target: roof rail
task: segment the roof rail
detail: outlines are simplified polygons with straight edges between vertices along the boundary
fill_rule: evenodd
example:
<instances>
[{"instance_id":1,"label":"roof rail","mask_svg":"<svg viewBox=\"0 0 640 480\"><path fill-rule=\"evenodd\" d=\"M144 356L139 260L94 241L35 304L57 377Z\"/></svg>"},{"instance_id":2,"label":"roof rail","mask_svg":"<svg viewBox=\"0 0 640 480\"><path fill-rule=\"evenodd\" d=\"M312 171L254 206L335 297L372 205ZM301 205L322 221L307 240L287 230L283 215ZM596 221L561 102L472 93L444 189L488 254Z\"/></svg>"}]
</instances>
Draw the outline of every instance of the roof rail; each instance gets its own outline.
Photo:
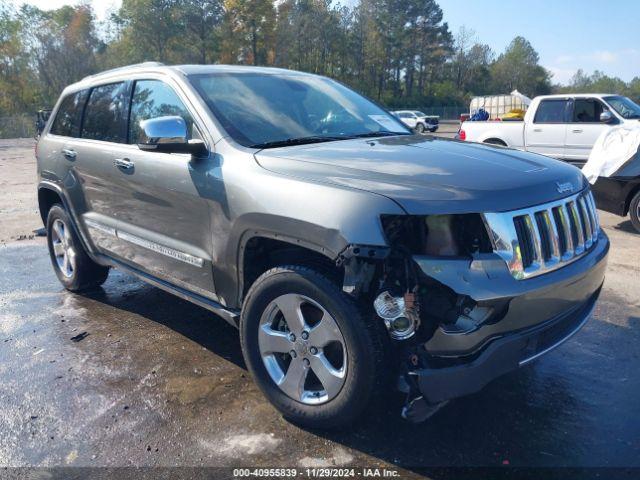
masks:
<instances>
[{"instance_id":1,"label":"roof rail","mask_svg":"<svg viewBox=\"0 0 640 480\"><path fill-rule=\"evenodd\" d=\"M82 79L83 81L89 79L106 74L120 71L132 68L155 67L164 66L165 64L161 62L153 61L144 62L135 64L118 67L93 74L87 76Z\"/></svg>"}]
</instances>

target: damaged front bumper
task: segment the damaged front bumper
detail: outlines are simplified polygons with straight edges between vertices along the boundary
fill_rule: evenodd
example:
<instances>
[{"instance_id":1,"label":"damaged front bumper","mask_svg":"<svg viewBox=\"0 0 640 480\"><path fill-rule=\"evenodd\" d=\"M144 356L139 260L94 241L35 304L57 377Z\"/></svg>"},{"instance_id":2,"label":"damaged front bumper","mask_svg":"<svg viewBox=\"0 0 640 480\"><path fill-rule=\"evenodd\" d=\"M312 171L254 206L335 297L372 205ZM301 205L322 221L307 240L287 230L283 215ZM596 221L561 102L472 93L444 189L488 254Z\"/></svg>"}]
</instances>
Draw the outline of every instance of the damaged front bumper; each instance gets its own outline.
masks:
<instances>
[{"instance_id":1,"label":"damaged front bumper","mask_svg":"<svg viewBox=\"0 0 640 480\"><path fill-rule=\"evenodd\" d=\"M435 406L450 399L477 392L492 380L534 360L567 340L585 324L594 308L604 279L609 242L605 234L600 231L598 241L587 255L560 269L534 278L523 280L515 280L502 261L491 254L472 261L459 259L448 260L424 257L413 257L424 274L437 280L462 295L469 295L480 305L505 305L500 319L480 325L471 331L453 333L439 327L423 346L424 361L409 367L403 375L411 394L402 416L417 421L426 418Z\"/></svg>"}]
</instances>

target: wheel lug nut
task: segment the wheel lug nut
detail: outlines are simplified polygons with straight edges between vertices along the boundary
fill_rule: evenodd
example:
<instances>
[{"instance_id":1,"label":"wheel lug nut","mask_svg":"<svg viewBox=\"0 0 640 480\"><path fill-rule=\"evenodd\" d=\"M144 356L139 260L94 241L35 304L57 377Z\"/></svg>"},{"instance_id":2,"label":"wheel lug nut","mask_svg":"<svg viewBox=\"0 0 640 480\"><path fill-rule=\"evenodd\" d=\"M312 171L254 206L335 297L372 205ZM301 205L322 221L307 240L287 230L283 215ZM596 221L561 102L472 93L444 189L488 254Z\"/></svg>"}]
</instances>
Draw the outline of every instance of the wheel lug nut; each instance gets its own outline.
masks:
<instances>
[{"instance_id":1,"label":"wheel lug nut","mask_svg":"<svg viewBox=\"0 0 640 480\"><path fill-rule=\"evenodd\" d=\"M292 358L296 358L297 354L295 350L291 350L290 353L290 354Z\"/></svg>"},{"instance_id":2,"label":"wheel lug nut","mask_svg":"<svg viewBox=\"0 0 640 480\"><path fill-rule=\"evenodd\" d=\"M303 359L304 366L308 367L310 365L310 361L306 358Z\"/></svg>"},{"instance_id":3,"label":"wheel lug nut","mask_svg":"<svg viewBox=\"0 0 640 480\"><path fill-rule=\"evenodd\" d=\"M303 331L301 335L303 340L307 340L309 335L308 336L308 332L304 331Z\"/></svg>"},{"instance_id":4,"label":"wheel lug nut","mask_svg":"<svg viewBox=\"0 0 640 480\"><path fill-rule=\"evenodd\" d=\"M289 340L292 342L295 342L296 338L294 334L292 332L289 336Z\"/></svg>"},{"instance_id":5,"label":"wheel lug nut","mask_svg":"<svg viewBox=\"0 0 640 480\"><path fill-rule=\"evenodd\" d=\"M316 347L311 347L310 350L311 354L316 355L318 351Z\"/></svg>"}]
</instances>

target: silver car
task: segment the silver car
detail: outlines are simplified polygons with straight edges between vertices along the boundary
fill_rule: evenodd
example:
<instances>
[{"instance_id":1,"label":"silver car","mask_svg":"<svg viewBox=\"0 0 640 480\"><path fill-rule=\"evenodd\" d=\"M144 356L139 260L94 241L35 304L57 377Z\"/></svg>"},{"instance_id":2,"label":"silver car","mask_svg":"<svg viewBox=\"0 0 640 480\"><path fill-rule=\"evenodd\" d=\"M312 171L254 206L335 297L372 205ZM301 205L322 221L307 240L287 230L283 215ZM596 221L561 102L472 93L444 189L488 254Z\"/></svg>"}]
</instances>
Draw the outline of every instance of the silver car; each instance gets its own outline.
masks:
<instances>
[{"instance_id":1,"label":"silver car","mask_svg":"<svg viewBox=\"0 0 640 480\"><path fill-rule=\"evenodd\" d=\"M602 286L609 243L601 229L588 184L578 169L539 155L415 135L386 110L337 82L319 76L279 69L226 66L171 66L141 64L90 76L64 90L37 144L39 204L53 267L61 283L73 292L99 287L115 267L208 309L239 328L245 361L258 386L285 417L305 426L329 428L346 425L386 398L390 385L398 386L407 400L401 414L412 421L424 420L449 399L476 392L492 379L528 363L565 341L588 320Z\"/></svg>"}]
</instances>

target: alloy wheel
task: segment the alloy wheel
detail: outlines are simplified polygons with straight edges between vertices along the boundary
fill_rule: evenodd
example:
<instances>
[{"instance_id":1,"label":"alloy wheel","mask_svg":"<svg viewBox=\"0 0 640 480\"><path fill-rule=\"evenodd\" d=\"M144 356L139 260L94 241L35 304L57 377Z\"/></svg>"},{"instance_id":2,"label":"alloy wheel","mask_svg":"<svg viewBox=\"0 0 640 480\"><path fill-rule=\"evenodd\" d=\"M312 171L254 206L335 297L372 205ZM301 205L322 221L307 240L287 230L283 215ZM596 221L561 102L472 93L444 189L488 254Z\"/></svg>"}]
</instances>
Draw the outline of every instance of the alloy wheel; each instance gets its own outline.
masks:
<instances>
[{"instance_id":1,"label":"alloy wheel","mask_svg":"<svg viewBox=\"0 0 640 480\"><path fill-rule=\"evenodd\" d=\"M76 253L71 242L71 236L68 228L62 220L57 219L52 223L51 240L54 254L57 265L62 274L67 278L71 278L75 270L76 262Z\"/></svg>"},{"instance_id":2,"label":"alloy wheel","mask_svg":"<svg viewBox=\"0 0 640 480\"><path fill-rule=\"evenodd\" d=\"M275 384L289 397L304 404L315 405L330 401L339 393L345 382L347 370L347 354L344 338L334 318L320 305L308 297L296 294L285 294L275 299L267 306L260 320L258 340L261 357L268 373Z\"/></svg>"}]
</instances>

